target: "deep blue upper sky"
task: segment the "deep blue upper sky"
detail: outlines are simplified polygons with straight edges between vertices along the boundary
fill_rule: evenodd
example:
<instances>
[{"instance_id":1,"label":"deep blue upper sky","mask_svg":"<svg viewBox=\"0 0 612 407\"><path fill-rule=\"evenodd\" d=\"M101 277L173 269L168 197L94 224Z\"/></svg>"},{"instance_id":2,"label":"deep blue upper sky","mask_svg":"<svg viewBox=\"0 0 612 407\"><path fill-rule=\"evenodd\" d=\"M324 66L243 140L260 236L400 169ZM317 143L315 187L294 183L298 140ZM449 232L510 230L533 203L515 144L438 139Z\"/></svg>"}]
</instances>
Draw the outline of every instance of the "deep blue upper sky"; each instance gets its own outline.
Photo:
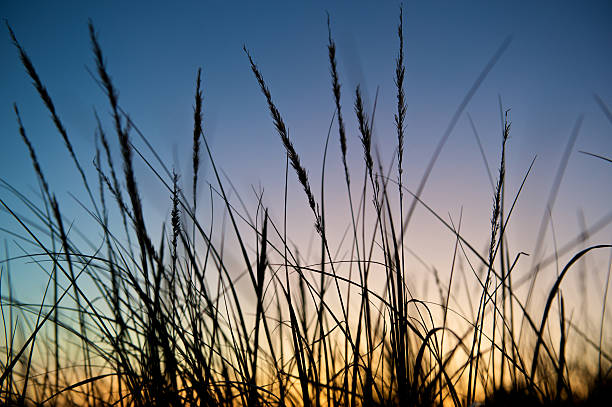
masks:
<instances>
[{"instance_id":1,"label":"deep blue upper sky","mask_svg":"<svg viewBox=\"0 0 612 407\"><path fill-rule=\"evenodd\" d=\"M197 67L203 67L204 128L218 161L245 196L253 201L249 185L265 187L271 206L281 197L285 157L265 104L241 47L246 45L258 63L304 163L317 186L325 137L334 110L327 57L326 10L331 15L333 35L337 45L344 111L349 133L349 160L359 169L361 154L352 109L354 89L360 83L371 108L377 87L379 92L374 139L387 161L395 148L393 121L395 97L393 78L397 46L398 2L351 1L317 2L233 2L211 1L173 2L4 2L1 12L28 53L51 94L82 162L89 168L93 158L94 108L100 113L112 135L105 97L85 68L94 69L87 28L88 17L94 23L122 105L166 161L184 172L185 181L189 180L194 85ZM509 190L514 193L532 157L539 158L525 193L522 219L525 236L531 236L543 212L556 167L577 117L585 113L585 120L573 153L554 213L558 212L560 233L569 235L577 228L576 211L583 208L588 224L609 210L611 166L578 153L580 149L612 157L612 126L594 100L594 92L612 107L612 3L605 1L526 1L522 2L458 1L404 2L404 31L408 112L405 160L405 184L414 190L432 153L457 106L481 70L507 36L513 35L513 41L466 109L475 120L493 171L497 167L500 145L499 93L506 108L511 108L512 129L508 155ZM11 103L16 102L52 187L61 199L69 200L67 191L84 196L71 162L10 41L6 29L0 37L0 175L25 192L37 185L25 147L19 137ZM464 113L441 156L423 196L443 214L451 211L455 217L461 207L474 218L475 238L486 238L491 202L490 185L468 121ZM154 179L141 180L144 198L159 216L167 217L169 198ZM340 170L337 130L334 126L330 146L329 171ZM343 186L341 177L329 176L329 184ZM205 167L202 177L213 181Z\"/></svg>"}]
</instances>

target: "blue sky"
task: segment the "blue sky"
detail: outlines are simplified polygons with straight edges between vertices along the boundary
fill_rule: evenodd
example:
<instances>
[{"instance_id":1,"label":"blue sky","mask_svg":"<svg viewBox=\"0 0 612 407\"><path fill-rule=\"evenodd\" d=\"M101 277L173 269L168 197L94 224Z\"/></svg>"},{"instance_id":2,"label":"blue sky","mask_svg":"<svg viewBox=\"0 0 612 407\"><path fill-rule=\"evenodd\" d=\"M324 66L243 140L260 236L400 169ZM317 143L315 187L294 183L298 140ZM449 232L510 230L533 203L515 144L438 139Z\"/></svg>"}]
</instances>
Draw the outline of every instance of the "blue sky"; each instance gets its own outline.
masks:
<instances>
[{"instance_id":1,"label":"blue sky","mask_svg":"<svg viewBox=\"0 0 612 407\"><path fill-rule=\"evenodd\" d=\"M280 216L285 155L242 48L245 44L254 57L291 132L291 137L318 191L324 141L334 111L327 55L326 10L331 15L333 35L337 46L344 112L349 134L349 162L359 172L362 158L352 111L354 88L360 84L370 107L379 88L374 138L386 163L395 149L393 122L395 95L393 80L399 2L223 2L219 1L167 2L41 2L4 2L0 15L7 20L34 63L55 102L77 152L92 176L94 108L99 112L112 135L106 98L85 68L94 69L86 22L92 18L123 106L163 158L184 173L184 181L189 180L194 85L197 68L203 68L204 129L217 160L249 203L256 202L250 186L265 188L268 205ZM588 225L608 212L612 194L609 184L611 167L602 161L578 153L579 149L612 157L612 126L592 97L595 92L612 107L612 24L612 5L608 2L533 1L515 2L404 2L404 29L406 64L407 130L404 183L415 190L433 150L469 87L506 37L512 35L512 43L468 105L493 171L497 166L500 148L499 94L511 112L512 127L508 150L508 189L513 195L534 155L539 157L522 196L510 235L514 237L517 251L531 249L560 157L578 116L585 116L553 213L560 242L579 232L578 211L583 210ZM37 184L26 150L18 134L11 103L18 103L25 126L53 189L77 222L85 217L67 193L85 196L65 149L21 64L5 29L0 37L0 176L28 194ZM456 219L463 206L467 236L482 245L487 240L492 192L468 119L462 114L425 188L424 198L442 215L451 214ZM439 225L420 210L411 243L442 269L450 262L450 249L441 260L435 256L440 241L452 248L452 235L440 235ZM329 211L342 217L346 207L336 127L332 128L328 165ZM169 196L140 164L142 194L153 218L168 219ZM304 200L294 178L291 204L301 216L295 218L296 228L310 235L312 222L304 208ZM610 241L610 227L597 237L597 242ZM213 181L205 161L201 179ZM10 228L16 227L4 213L0 222Z\"/></svg>"}]
</instances>

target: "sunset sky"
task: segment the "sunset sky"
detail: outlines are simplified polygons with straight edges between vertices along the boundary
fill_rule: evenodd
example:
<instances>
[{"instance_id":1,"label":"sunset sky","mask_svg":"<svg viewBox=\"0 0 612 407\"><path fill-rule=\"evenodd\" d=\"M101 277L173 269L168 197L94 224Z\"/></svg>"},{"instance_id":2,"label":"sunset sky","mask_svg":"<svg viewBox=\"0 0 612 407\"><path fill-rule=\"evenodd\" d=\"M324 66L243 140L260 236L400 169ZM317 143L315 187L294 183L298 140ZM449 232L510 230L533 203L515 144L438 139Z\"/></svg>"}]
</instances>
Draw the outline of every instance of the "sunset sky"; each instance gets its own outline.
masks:
<instances>
[{"instance_id":1,"label":"sunset sky","mask_svg":"<svg viewBox=\"0 0 612 407\"><path fill-rule=\"evenodd\" d=\"M397 28L400 3L392 1L232 2L208 1L176 2L10 2L3 3L0 14L12 27L51 94L78 155L94 182L94 109L101 115L111 139L115 143L106 97L86 69L95 70L87 29L89 17L96 28L109 71L120 93L119 101L167 164L183 173L184 188L189 192L196 69L203 67L204 129L218 166L224 169L251 209L257 203L251 187L265 190L264 201L277 221L281 221L285 159L283 148L242 48L246 44L262 72L318 196L325 138L334 112L327 52L326 10L329 14L337 48L343 108L349 139L348 154L355 181L362 179L362 157L353 110L355 86L361 85L370 112L378 89L374 140L387 167L397 144L392 121L395 108L394 68L398 47ZM595 94L612 107L612 4L607 1L523 1L519 2L461 1L404 2L404 24L407 112L404 184L415 191L433 152L459 104L489 60L509 35L513 40L464 111L443 150L424 191L423 199L444 218L457 221L463 207L463 232L479 248L483 248L489 235L493 191L466 113L473 118L495 179L502 144L498 94L512 122L507 155L507 206L511 202L533 157L538 156L508 230L513 252L532 250L559 162L578 117L585 115L551 216L559 246L579 234L581 211L588 226L610 212L612 166L604 161L579 153L580 149L612 158L612 125L594 98ZM68 194L87 197L62 142L23 68L5 27L0 36L0 177L32 198L38 186L27 151L19 136L12 104L16 102L52 189L77 227L87 216ZM448 273L454 239L425 210L418 210L406 243L444 273ZM332 223L342 228L349 222L337 130L334 122L328 151L326 205ZM168 218L171 198L141 163L137 163L141 193L149 212L151 228L158 233L160 221ZM308 238L314 229L295 175L290 173L290 212L300 215L289 220L298 240ZM200 175L202 199L208 199L205 181L214 181L206 158ZM612 227L590 238L592 243L610 243ZM1 232L13 256L21 253L10 234ZM20 229L3 211L0 226L15 231ZM604 277L606 255L593 264L600 266L595 282ZM20 208L14 197L2 187L0 197ZM23 291L34 274L15 277ZM552 253L553 239L546 234L545 251ZM132 134L136 146L144 144Z\"/></svg>"}]
</instances>

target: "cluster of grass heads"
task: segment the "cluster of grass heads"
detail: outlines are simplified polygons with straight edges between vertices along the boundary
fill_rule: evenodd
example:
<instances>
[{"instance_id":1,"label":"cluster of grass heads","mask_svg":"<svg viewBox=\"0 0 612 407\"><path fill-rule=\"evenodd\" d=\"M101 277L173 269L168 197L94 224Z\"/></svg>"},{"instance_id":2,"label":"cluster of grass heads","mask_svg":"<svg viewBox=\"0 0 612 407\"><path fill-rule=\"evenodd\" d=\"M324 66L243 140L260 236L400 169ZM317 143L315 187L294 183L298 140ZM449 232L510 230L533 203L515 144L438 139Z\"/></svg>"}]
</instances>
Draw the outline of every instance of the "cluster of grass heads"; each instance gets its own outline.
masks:
<instances>
[{"instance_id":1,"label":"cluster of grass heads","mask_svg":"<svg viewBox=\"0 0 612 407\"><path fill-rule=\"evenodd\" d=\"M495 178L491 221L489 245L481 252L461 235L461 222L446 221L419 198L442 148L471 98L509 43L505 41L466 95L433 155L416 192L409 191L402 183L406 109L402 19L400 15L395 75L397 148L393 162L385 168L375 156L371 138L375 112L367 113L359 87L354 92L354 107L365 164L363 174L352 174L347 163L346 109L341 105L341 87L330 23L328 47L333 99L350 216L344 239L349 255L341 257L328 239L324 192L325 163L321 172L321 190L318 199L261 71L245 47L245 55L262 92L286 153L284 220L276 221L269 216L260 194L254 215L228 198L236 190L219 172L202 127L203 92L199 70L196 79L193 140L193 187L191 200L179 187L179 176L165 166L123 109L105 63L93 26L89 26L99 85L108 97L113 132L116 136L121 157L115 158L102 120L98 120L95 164L97 179L89 179L73 149L68 132L29 57L9 27L10 36L79 173L90 201L81 203L98 225L101 242L90 247L74 237L73 228L46 178L15 104L19 132L28 149L40 184L41 202L35 203L5 181L2 188L31 210L31 218L18 214L0 197L0 205L23 227L19 237L30 246L25 255L49 276L41 304L21 304L10 289L10 256L2 262L2 277L9 280L9 294L0 298L4 329L0 382L1 404L100 405L136 406L155 405L360 405L469 406L485 400L493 404L598 403L610 394L612 354L604 348L605 307L598 338L581 332L566 314L560 283L578 260L611 244L564 248L576 252L547 290L544 310L528 311L542 263L537 257L528 271L530 286L526 299L519 297L511 281L525 253L511 253L507 246L506 228L531 167L525 175L518 193L510 200L505 197L507 143L511 128L507 115L503 119L499 169ZM406 231L417 205L421 205L446 227L456 240L449 282L435 278L441 296L437 302L416 297L407 286ZM291 244L287 223L287 182L295 172L310 208L320 252L310 265ZM136 157L145 163L169 198L171 226L155 239L145 216L133 164ZM566 346L569 333L579 336L597 358L580 373L570 363ZM470 298L472 317L449 306L458 278L476 280L479 291ZM209 185L211 216L196 212L201 153L210 164L214 176ZM218 226L211 206L220 202L233 234L226 238L223 225ZM238 251L241 264L223 254L226 240ZM130 139L139 136L150 150L141 152ZM470 267L457 265L463 256Z\"/></svg>"}]
</instances>

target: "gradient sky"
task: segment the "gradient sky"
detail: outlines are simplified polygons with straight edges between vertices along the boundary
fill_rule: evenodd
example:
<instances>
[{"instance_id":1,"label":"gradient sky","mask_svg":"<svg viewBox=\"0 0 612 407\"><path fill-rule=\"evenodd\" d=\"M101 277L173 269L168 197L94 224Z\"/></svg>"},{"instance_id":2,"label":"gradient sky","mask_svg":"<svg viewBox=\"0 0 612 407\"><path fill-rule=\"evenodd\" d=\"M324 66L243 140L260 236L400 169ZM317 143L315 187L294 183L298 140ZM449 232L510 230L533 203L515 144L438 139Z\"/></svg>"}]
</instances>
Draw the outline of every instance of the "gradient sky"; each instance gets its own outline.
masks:
<instances>
[{"instance_id":1,"label":"gradient sky","mask_svg":"<svg viewBox=\"0 0 612 407\"><path fill-rule=\"evenodd\" d=\"M326 10L330 15L337 48L351 166L361 172L361 154L352 107L355 85L361 85L370 109L379 88L374 140L388 164L396 144L393 126L395 91L393 82L399 3L394 1L230 2L215 1L173 2L3 2L0 14L13 28L51 94L80 159L92 174L95 107L111 132L108 103L85 67L94 68L87 28L88 18L92 18L122 105L166 162L176 166L189 181L194 87L197 68L203 68L204 128L216 159L248 202L256 202L250 186L263 187L272 213L281 214L285 158L281 144L241 46L246 45L262 71L318 195L323 146L334 109L327 56ZM583 113L585 119L574 148L553 213L558 242L565 242L580 231L577 213L582 210L588 225L610 211L612 167L606 162L578 153L579 149L612 157L612 126L593 98L594 92L612 107L612 4L607 1L528 1L518 2L462 1L404 2L407 121L404 183L415 191L427 163L459 103L489 59L509 34L514 40L467 107L445 147L425 189L424 198L440 215L457 219L463 206L465 236L480 247L488 240L492 192L466 113L472 114L493 172L497 168L501 143L498 94L511 112L512 129L508 147L508 194L513 197L534 155L538 158L519 203L510 233L516 251L531 251L558 163L577 118ZM84 198L85 194L59 136L20 63L5 28L0 38L0 173L3 179L32 196L37 184L25 146L20 139L11 103L16 102L52 188L78 221L87 216L77 210L67 192ZM423 211L418 211L409 240L412 247L445 273L451 261L453 238ZM329 149L328 204L330 214L346 215L346 204L336 129L334 125ZM143 196L153 217L168 218L169 196L150 175L140 180ZM304 197L293 176L291 206L304 211ZM312 219L306 214L292 221L305 237L312 232ZM592 238L594 243L610 242L611 227ZM16 228L5 213L0 215L3 227ZM207 163L200 177L213 181ZM0 196L9 200L8 193L2 188Z\"/></svg>"}]
</instances>

